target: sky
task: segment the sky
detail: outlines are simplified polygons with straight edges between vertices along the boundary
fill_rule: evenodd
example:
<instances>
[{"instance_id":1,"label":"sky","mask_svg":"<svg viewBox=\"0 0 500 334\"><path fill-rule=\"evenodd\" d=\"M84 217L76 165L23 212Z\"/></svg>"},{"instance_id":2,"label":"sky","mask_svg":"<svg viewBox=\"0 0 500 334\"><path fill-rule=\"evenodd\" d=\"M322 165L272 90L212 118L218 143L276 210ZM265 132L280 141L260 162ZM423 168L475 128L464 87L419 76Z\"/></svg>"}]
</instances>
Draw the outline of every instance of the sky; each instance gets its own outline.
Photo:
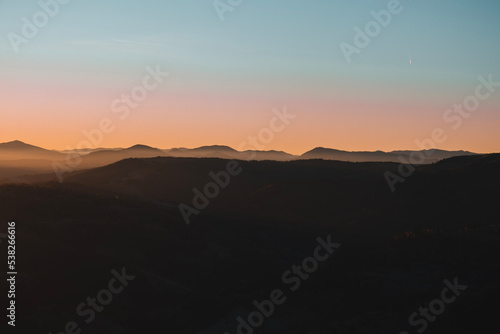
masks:
<instances>
[{"instance_id":1,"label":"sky","mask_svg":"<svg viewBox=\"0 0 500 334\"><path fill-rule=\"evenodd\" d=\"M0 142L18 140L51 149L75 148L86 138L84 133L98 129L103 119L111 121L113 130L103 134L99 147L128 147L138 143L162 148L191 147L219 144L236 148L250 136L256 136L268 127L276 109L285 109L296 117L262 147L299 154L318 146L348 150L379 150L418 149L415 142L431 138L434 129L442 128L447 139L435 144L436 149L467 150L481 153L500 152L500 86L457 124L442 119L448 110L474 94L482 76L500 82L500 2L496 0L401 0L398 9L378 31L372 30L369 45L360 45L348 61L340 45L355 46L356 26L365 33L366 24L375 19L370 12L388 11L391 1L289 0L243 0L230 11L217 12L213 0L65 0L54 10L53 0L40 1L52 5L52 16L40 14L42 7L37 0L0 0ZM142 85L148 68L170 73L123 117L113 109L113 102ZM40 25L36 33L23 26L35 21Z\"/></svg>"}]
</instances>

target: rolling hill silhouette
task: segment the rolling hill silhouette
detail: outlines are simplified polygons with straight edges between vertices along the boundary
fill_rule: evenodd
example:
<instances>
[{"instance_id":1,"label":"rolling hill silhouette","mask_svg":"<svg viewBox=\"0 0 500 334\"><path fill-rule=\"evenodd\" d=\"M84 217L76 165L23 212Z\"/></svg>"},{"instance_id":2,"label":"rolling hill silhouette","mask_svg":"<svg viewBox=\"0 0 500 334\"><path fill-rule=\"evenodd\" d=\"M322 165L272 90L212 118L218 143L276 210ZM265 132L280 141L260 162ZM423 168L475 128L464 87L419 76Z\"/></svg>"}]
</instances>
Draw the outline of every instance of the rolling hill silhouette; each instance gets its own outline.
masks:
<instances>
[{"instance_id":1,"label":"rolling hill silhouette","mask_svg":"<svg viewBox=\"0 0 500 334\"><path fill-rule=\"evenodd\" d=\"M271 150L267 151L257 150L237 151L230 147L221 145L204 146L192 149L184 148L160 149L140 144L127 148L119 148L109 149L103 148L76 150L54 151L27 144L17 140L12 142L0 143L0 161L11 160L38 160L63 161L68 153L76 153L82 156L90 156L89 161L109 155L108 162L116 159L150 157L154 156L193 157L226 158L244 160L268 160L289 161L297 158L304 159L319 159L358 162L400 162L397 157L401 155L407 158L413 151L371 152L352 152L320 147L314 149L299 156L280 151ZM474 155L475 153L464 151L448 151L434 149L420 151L428 158L424 163L431 163L439 160L456 156Z\"/></svg>"},{"instance_id":2,"label":"rolling hill silhouette","mask_svg":"<svg viewBox=\"0 0 500 334\"><path fill-rule=\"evenodd\" d=\"M4 143L0 143L0 160L48 160L53 161L60 160L64 159L64 154L56 151L47 150L36 146L30 145L20 141L16 140L11 142Z\"/></svg>"},{"instance_id":3,"label":"rolling hill silhouette","mask_svg":"<svg viewBox=\"0 0 500 334\"><path fill-rule=\"evenodd\" d=\"M49 173L54 172L53 163L57 162L74 170L82 170L105 166L129 158L177 157L194 158L212 158L261 161L271 160L276 161L287 161L313 159L317 159L356 162L393 162L408 161L413 151L373 152L353 152L324 148L316 148L300 156L296 156L282 151L268 150L270 151L249 150L241 152L227 146L221 145L204 146L192 149L184 148L160 149L140 144L125 148L118 148L110 149L102 148L79 150L66 150L61 152L48 150L18 141L0 144L0 184L11 182L28 182L46 180L50 179ZM434 149L419 151L425 158L422 163L427 164L455 156L468 156L476 154L465 151L446 151ZM78 163L69 165L68 161L74 162L76 159Z\"/></svg>"},{"instance_id":4,"label":"rolling hill silhouette","mask_svg":"<svg viewBox=\"0 0 500 334\"><path fill-rule=\"evenodd\" d=\"M427 164L436 162L440 160L456 156L462 156L475 155L475 153L464 151L447 151L434 149L417 151L399 151L385 152L381 151L369 152L354 152L318 147L300 156L300 159L319 159L345 161L358 162L401 162L400 157L407 161L410 161L410 155L414 152L419 152L425 159L420 163Z\"/></svg>"},{"instance_id":5,"label":"rolling hill silhouette","mask_svg":"<svg viewBox=\"0 0 500 334\"><path fill-rule=\"evenodd\" d=\"M414 174L403 183L396 193L390 192L383 176L384 171L397 171L397 163L355 163L323 160L271 161L241 161L242 172L187 226L182 219L176 204L192 202L194 188L201 188L211 180L208 172L223 170L228 160L163 157L126 159L103 167L73 173L61 184L56 182L27 185L0 185L0 214L18 222L18 258L23 267L17 302L25 307L26 327L47 332L60 327L75 315L74 307L87 296L102 289L111 268L124 268L137 278L117 297L121 302L110 306L86 329L90 332L111 332L117 328L123 333L160 332L210 333L235 332L237 316L247 316L254 308L251 301L269 299L269 292L278 288L288 291L281 280L283 272L309 256L316 246L315 238L330 236L342 245L335 257L322 264L287 300L263 326L264 331L280 334L308 332L313 318L318 332L330 333L397 332L408 327L408 316L438 296L443 287L443 279L457 278L469 287L432 327L433 332L467 333L486 330L495 323L496 297L500 295L498 263L491 258L500 252L500 226L495 214L498 201L497 190L500 185L500 154L452 157L431 165L418 166Z\"/></svg>"},{"instance_id":6,"label":"rolling hill silhouette","mask_svg":"<svg viewBox=\"0 0 500 334\"><path fill-rule=\"evenodd\" d=\"M167 156L162 150L148 146L138 144L125 149L105 150L101 150L87 154L82 156L82 163L77 167L80 169L92 168L107 165L124 159L131 158L147 158L161 156Z\"/></svg>"}]
</instances>

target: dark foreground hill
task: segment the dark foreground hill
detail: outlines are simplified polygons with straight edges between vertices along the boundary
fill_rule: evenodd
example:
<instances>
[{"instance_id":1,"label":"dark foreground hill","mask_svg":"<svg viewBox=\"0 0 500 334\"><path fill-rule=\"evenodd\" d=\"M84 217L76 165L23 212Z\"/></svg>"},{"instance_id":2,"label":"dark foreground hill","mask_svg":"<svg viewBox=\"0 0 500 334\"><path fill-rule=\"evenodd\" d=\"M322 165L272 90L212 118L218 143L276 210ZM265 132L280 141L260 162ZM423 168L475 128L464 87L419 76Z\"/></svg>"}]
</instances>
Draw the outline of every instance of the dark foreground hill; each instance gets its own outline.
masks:
<instances>
[{"instance_id":1,"label":"dark foreground hill","mask_svg":"<svg viewBox=\"0 0 500 334\"><path fill-rule=\"evenodd\" d=\"M17 224L19 331L60 333L68 321L75 321L85 333L236 333L238 315L246 318L257 309L251 302L269 299L271 290L282 289L288 298L252 333L384 333L417 332L407 318L440 296L446 279L453 282L454 278L468 287L432 321L427 321L426 333L461 333L484 332L496 323L495 316L500 295L499 281L500 225L497 216L500 155L450 158L433 165L421 166L392 194L383 176L385 171L397 172L398 165L393 163L350 163L317 160L286 162L239 162L242 171L186 226L177 206L181 203L192 205L193 188L202 189L211 179L209 173L224 170L228 161L220 159L178 159L172 158L128 159L108 166L74 174L62 183L0 186L0 229L7 231L6 222L14 220ZM283 273L314 254L318 237L328 237L342 245L292 292L282 280ZM88 323L75 311L78 305L108 287L112 269L122 269L136 278Z\"/></svg>"}]
</instances>

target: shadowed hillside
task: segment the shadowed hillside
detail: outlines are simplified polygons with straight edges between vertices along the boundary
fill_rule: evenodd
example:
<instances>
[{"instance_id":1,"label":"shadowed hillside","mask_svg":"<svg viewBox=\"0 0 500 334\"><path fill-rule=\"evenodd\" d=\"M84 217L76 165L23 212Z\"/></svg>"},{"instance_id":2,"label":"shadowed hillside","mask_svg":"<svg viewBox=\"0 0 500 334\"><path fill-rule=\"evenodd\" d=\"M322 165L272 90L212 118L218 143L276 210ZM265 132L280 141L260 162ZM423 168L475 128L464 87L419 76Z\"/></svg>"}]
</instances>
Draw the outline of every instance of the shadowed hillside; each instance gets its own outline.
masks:
<instances>
[{"instance_id":1,"label":"shadowed hillside","mask_svg":"<svg viewBox=\"0 0 500 334\"><path fill-rule=\"evenodd\" d=\"M167 158L129 159L89 171L76 172L63 183L0 186L0 213L18 222L19 262L24 267L19 279L19 304L27 308L23 328L44 332L60 330L68 320L75 318L75 306L104 287L112 269L124 267L136 278L96 320L83 328L90 333L117 331L122 333L165 332L188 333L235 333L236 318L254 311L252 301L268 299L271 289L286 288L280 278L284 271L311 255L317 237L330 236L342 245L332 258L323 264L255 333L396 333L409 329L408 316L440 294L444 279L459 278L469 289L427 329L427 333L468 333L491 324L495 302L499 296L498 282L500 269L492 257L500 251L500 225L492 217L498 201L500 155L454 158L419 168L395 193L391 193L382 174L387 170L396 171L397 163L351 163L316 160L285 162L240 162L243 171L187 226L176 204L192 201L192 187L202 188L210 179L209 172L223 170L228 160Z\"/></svg>"}]
</instances>

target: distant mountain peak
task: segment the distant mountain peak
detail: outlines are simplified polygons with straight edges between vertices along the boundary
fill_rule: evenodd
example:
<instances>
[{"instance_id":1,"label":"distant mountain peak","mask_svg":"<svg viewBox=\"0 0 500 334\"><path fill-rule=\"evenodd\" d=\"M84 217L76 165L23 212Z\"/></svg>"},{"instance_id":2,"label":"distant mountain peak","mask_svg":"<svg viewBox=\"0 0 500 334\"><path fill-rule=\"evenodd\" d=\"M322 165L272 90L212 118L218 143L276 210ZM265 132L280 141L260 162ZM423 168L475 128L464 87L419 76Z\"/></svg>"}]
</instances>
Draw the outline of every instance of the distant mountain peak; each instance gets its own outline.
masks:
<instances>
[{"instance_id":1,"label":"distant mountain peak","mask_svg":"<svg viewBox=\"0 0 500 334\"><path fill-rule=\"evenodd\" d=\"M141 144L137 144L135 145L130 147L125 150L128 150L159 150L159 149L149 146Z\"/></svg>"},{"instance_id":2,"label":"distant mountain peak","mask_svg":"<svg viewBox=\"0 0 500 334\"><path fill-rule=\"evenodd\" d=\"M374 151L345 151L320 147L318 147L301 155L300 159L320 159L346 161L359 162L401 162L399 158L410 159L415 152L419 152L424 158L420 163L425 164L432 163L437 161L455 156L466 155L474 155L474 153L463 151L447 151L439 149L433 149L418 151L412 151L408 150L404 151L399 151L385 152L380 150Z\"/></svg>"},{"instance_id":3,"label":"distant mountain peak","mask_svg":"<svg viewBox=\"0 0 500 334\"><path fill-rule=\"evenodd\" d=\"M204 151L211 150L228 151L235 152L237 151L228 146L222 145L211 145L209 146L204 146L196 148L193 150Z\"/></svg>"},{"instance_id":4,"label":"distant mountain peak","mask_svg":"<svg viewBox=\"0 0 500 334\"><path fill-rule=\"evenodd\" d=\"M18 140L8 142L0 144L0 147L10 149L17 149L15 150L24 149L34 149L45 150L45 149L32 145L28 144Z\"/></svg>"},{"instance_id":5,"label":"distant mountain peak","mask_svg":"<svg viewBox=\"0 0 500 334\"><path fill-rule=\"evenodd\" d=\"M15 140L13 141L2 143L2 145L21 145L32 146L30 145L29 145L23 142L18 140Z\"/></svg>"},{"instance_id":6,"label":"distant mountain peak","mask_svg":"<svg viewBox=\"0 0 500 334\"><path fill-rule=\"evenodd\" d=\"M339 150L335 149L328 148L322 147L317 147L305 153L312 153L329 152L339 152Z\"/></svg>"}]
</instances>

